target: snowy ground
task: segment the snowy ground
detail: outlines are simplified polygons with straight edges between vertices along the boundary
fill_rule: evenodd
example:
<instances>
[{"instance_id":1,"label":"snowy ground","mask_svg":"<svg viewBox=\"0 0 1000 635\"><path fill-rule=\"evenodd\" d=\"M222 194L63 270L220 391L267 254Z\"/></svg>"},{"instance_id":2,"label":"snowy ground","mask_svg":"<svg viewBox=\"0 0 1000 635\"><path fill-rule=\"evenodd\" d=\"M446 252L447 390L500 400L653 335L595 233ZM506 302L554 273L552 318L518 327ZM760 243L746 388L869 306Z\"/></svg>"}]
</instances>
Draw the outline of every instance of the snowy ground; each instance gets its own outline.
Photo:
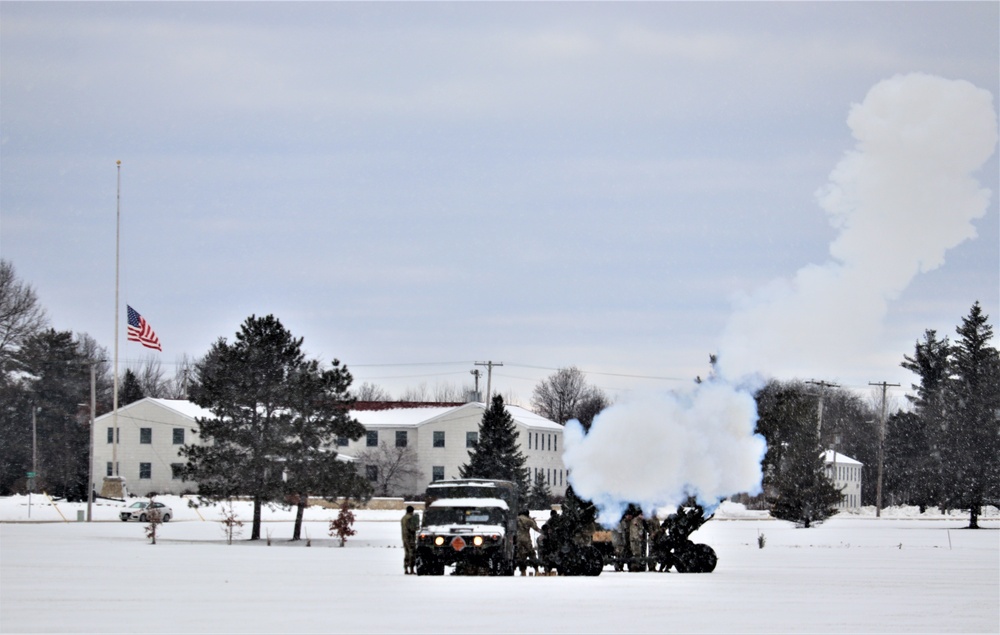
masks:
<instances>
[{"instance_id":1,"label":"snowy ground","mask_svg":"<svg viewBox=\"0 0 1000 635\"><path fill-rule=\"evenodd\" d=\"M335 632L576 633L745 632L750 633L937 632L1000 632L1000 515L992 508L980 531L966 530L967 516L945 517L903 509L839 516L809 531L728 504L693 537L716 548L720 562L714 574L617 573L608 568L599 578L488 578L403 576L398 521L401 511L357 511L356 534L343 549L326 532L336 510L308 509L306 529L313 545L290 542L292 512L268 510L264 530L272 535L272 545L243 541L227 546L218 520L219 508L192 510L176 497L160 497L175 509L176 519L161 527L157 545L149 545L142 524L117 522L116 505L94 505L94 523L76 522L77 512L86 504L51 503L35 495L28 523L27 497L0 498L0 630L4 632ZM248 521L249 505L237 510ZM765 548L758 548L758 535L765 535Z\"/></svg>"}]
</instances>

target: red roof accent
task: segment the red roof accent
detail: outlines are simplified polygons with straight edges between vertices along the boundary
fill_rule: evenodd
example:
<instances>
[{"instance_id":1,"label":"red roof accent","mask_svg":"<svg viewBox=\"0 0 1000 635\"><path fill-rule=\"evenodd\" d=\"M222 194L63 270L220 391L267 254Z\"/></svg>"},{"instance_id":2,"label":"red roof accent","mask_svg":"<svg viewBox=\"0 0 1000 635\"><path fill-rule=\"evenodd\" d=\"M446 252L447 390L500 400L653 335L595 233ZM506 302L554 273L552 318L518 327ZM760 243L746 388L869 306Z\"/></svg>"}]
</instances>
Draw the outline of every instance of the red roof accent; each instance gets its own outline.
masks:
<instances>
[{"instance_id":1,"label":"red roof accent","mask_svg":"<svg viewBox=\"0 0 1000 635\"><path fill-rule=\"evenodd\" d=\"M411 408L423 408L452 407L463 406L467 402L425 402L403 401L356 401L351 407L352 410L366 411L372 411L396 409Z\"/></svg>"}]
</instances>

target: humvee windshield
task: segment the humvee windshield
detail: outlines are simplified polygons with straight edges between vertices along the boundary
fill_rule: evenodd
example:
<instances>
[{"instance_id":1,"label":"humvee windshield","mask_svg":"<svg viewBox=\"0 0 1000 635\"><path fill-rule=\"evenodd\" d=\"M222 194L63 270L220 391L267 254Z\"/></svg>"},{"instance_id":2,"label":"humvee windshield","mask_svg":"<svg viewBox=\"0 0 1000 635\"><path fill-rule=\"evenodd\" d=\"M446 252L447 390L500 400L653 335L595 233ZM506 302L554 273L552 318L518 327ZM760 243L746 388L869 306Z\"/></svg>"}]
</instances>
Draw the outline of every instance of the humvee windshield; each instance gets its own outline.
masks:
<instances>
[{"instance_id":1,"label":"humvee windshield","mask_svg":"<svg viewBox=\"0 0 1000 635\"><path fill-rule=\"evenodd\" d=\"M436 499L449 498L500 498L501 491L496 487L492 485L454 485L452 486L434 486L428 489L428 495L432 496Z\"/></svg>"},{"instance_id":2,"label":"humvee windshield","mask_svg":"<svg viewBox=\"0 0 1000 635\"><path fill-rule=\"evenodd\" d=\"M424 513L424 526L460 524L478 525L476 524L502 525L505 521L505 514L504 510L497 508L459 507L432 507Z\"/></svg>"}]
</instances>

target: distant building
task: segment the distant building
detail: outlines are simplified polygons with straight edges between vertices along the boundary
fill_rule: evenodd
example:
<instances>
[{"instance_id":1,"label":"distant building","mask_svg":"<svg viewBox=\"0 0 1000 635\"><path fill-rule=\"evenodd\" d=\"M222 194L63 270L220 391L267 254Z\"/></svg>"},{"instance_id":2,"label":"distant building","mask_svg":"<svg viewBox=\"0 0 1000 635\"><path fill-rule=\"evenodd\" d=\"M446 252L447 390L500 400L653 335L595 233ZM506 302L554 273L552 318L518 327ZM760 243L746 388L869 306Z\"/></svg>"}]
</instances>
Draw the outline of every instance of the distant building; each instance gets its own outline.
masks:
<instances>
[{"instance_id":1,"label":"distant building","mask_svg":"<svg viewBox=\"0 0 1000 635\"><path fill-rule=\"evenodd\" d=\"M460 477L459 467L468 463L471 444L476 438L485 410L484 403L475 402L457 406L417 407L393 407L386 409L352 411L352 416L365 426L367 434L359 440L338 446L337 451L355 457L385 441L390 447L411 447L415 449L419 477L398 485L389 495L419 494L433 481ZM533 483L536 475L542 475L554 496L564 496L568 483L562 459L564 426L519 407L507 405L506 409L514 421L529 473L529 482ZM373 481L378 474L369 473ZM372 466L366 466L360 469L370 470Z\"/></svg>"},{"instance_id":2,"label":"distant building","mask_svg":"<svg viewBox=\"0 0 1000 635\"><path fill-rule=\"evenodd\" d=\"M480 403L423 406L409 402L402 407L397 403L374 404L366 402L350 414L365 426L367 433L357 441L338 440L336 451L347 460L354 460L366 449L377 447L382 440L392 447L414 447L419 476L398 485L389 495L420 494L431 481L459 477L459 466L468 463L470 443L477 437L485 406ZM119 408L117 453L118 475L124 478L129 493L145 497L148 493L175 494L197 490L197 483L181 480L177 474L186 461L177 452L183 444L200 444L196 417L213 417L212 413L188 401L146 398ZM516 425L531 482L538 473L545 478L553 495L564 496L567 484L566 471L562 462L563 426L516 406L506 406ZM96 418L94 446L94 488L100 492L103 477L113 475L112 412ZM370 467L359 462L359 469L373 477Z\"/></svg>"},{"instance_id":3,"label":"distant building","mask_svg":"<svg viewBox=\"0 0 1000 635\"><path fill-rule=\"evenodd\" d=\"M824 460L827 477L832 480L836 488L842 492L844 499L837 505L837 509L859 510L861 505L862 463L850 457L828 449L824 454Z\"/></svg>"}]
</instances>

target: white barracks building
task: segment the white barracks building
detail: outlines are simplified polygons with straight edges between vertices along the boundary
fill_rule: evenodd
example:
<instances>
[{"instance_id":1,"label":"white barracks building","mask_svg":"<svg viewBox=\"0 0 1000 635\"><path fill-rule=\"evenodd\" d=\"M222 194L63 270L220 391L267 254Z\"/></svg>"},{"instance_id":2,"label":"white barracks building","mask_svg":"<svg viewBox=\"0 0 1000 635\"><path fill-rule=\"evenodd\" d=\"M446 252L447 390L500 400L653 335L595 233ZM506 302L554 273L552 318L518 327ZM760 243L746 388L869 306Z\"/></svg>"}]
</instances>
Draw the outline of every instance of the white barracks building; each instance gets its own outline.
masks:
<instances>
[{"instance_id":1,"label":"white barracks building","mask_svg":"<svg viewBox=\"0 0 1000 635\"><path fill-rule=\"evenodd\" d=\"M212 417L211 413L186 400L146 398L119 408L117 416L118 432L117 448L113 442L113 413L96 418L93 459L94 489L100 493L103 477L114 475L113 454L117 460L119 476L123 477L129 493L143 497L152 492L159 494L178 494L197 491L197 483L181 480L177 474L185 461L177 452L182 445L200 443L195 417ZM391 447L412 447L415 451L418 475L388 493L392 496L419 494L434 480L458 478L460 466L468 463L470 445L476 438L486 406L476 402L455 406L395 407L388 401L373 409L370 403L350 414L366 428L367 433L357 441L339 440L335 449L349 461L384 442ZM540 474L545 478L553 495L563 496L567 487L566 472L562 462L563 426L516 406L506 406L515 424L531 482ZM370 474L371 467L361 464L358 471Z\"/></svg>"}]
</instances>

